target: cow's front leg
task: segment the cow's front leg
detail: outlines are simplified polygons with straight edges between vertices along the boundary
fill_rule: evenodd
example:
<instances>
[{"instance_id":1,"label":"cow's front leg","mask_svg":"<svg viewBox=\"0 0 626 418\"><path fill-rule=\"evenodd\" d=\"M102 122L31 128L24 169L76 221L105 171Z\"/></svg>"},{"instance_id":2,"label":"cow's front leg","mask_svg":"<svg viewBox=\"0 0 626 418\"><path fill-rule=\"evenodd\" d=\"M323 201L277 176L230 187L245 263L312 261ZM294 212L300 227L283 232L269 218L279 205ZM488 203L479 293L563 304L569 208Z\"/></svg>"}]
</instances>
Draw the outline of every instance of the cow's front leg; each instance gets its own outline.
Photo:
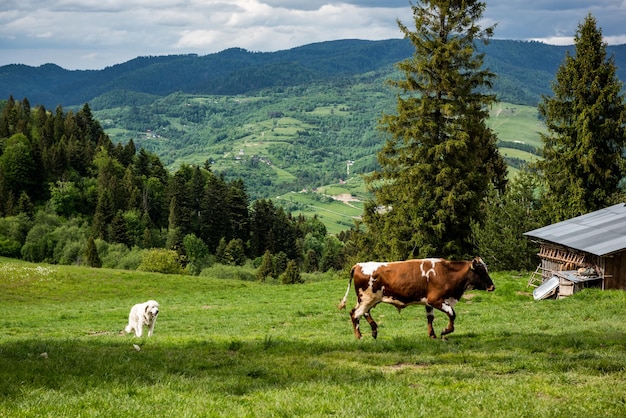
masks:
<instances>
[{"instance_id":1,"label":"cow's front leg","mask_svg":"<svg viewBox=\"0 0 626 418\"><path fill-rule=\"evenodd\" d=\"M350 312L350 315L356 339L361 339L362 335L360 331L360 324L359 326L360 317L355 315L357 308L353 308Z\"/></svg>"},{"instance_id":2,"label":"cow's front leg","mask_svg":"<svg viewBox=\"0 0 626 418\"><path fill-rule=\"evenodd\" d=\"M364 314L364 315L370 326L372 330L372 335L375 340L377 337L377 324L373 319L369 311Z\"/></svg>"},{"instance_id":3,"label":"cow's front leg","mask_svg":"<svg viewBox=\"0 0 626 418\"><path fill-rule=\"evenodd\" d=\"M427 305L425 308L426 310L426 315L428 323L428 334L430 338L436 339L437 337L434 330L433 326L434 316L433 307Z\"/></svg>"}]
</instances>

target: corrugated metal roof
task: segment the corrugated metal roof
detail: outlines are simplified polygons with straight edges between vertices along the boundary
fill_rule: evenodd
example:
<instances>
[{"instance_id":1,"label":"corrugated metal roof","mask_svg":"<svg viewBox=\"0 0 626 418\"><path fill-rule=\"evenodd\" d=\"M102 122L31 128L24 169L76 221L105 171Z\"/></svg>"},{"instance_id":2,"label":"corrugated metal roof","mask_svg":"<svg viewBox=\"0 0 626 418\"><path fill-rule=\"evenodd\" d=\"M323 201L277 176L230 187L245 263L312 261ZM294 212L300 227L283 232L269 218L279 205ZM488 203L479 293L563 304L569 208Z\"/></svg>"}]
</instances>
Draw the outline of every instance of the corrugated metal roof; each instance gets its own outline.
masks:
<instances>
[{"instance_id":1,"label":"corrugated metal roof","mask_svg":"<svg viewBox=\"0 0 626 418\"><path fill-rule=\"evenodd\" d=\"M523 235L558 244L599 256L610 254L626 248L626 203L621 203L564 221L527 232Z\"/></svg>"}]
</instances>

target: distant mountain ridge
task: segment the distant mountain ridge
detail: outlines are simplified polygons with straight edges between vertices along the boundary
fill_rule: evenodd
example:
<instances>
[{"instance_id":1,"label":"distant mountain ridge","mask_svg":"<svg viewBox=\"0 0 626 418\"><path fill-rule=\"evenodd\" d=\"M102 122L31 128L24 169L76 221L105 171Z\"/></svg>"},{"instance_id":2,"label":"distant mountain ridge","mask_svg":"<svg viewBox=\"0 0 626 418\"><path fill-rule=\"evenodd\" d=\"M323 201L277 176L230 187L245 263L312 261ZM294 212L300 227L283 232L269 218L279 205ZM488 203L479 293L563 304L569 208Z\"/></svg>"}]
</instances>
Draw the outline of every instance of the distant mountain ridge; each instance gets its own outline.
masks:
<instances>
[{"instance_id":1,"label":"distant mountain ridge","mask_svg":"<svg viewBox=\"0 0 626 418\"><path fill-rule=\"evenodd\" d=\"M196 54L141 57L100 70L66 70L54 64L47 64L37 67L15 64L0 67L0 100L12 96L18 100L27 97L32 105L43 104L49 108L80 105L111 91L127 91L163 96L176 92L195 94L218 94L222 95L247 94L267 88L286 87L315 82L326 82L343 77L349 77L374 71L392 71L392 65L411 56L415 50L407 39L392 39L383 41L343 40L316 43L276 52L252 52L237 48L227 49L218 53L202 56ZM550 94L550 84L568 49L573 52L573 46L568 47L548 45L542 43L506 40L493 40L486 46L478 44L478 50L485 53L485 65L498 76L493 89L500 100L535 106L542 94ZM626 45L607 47L608 56L614 56L620 80L626 80Z\"/></svg>"}]
</instances>

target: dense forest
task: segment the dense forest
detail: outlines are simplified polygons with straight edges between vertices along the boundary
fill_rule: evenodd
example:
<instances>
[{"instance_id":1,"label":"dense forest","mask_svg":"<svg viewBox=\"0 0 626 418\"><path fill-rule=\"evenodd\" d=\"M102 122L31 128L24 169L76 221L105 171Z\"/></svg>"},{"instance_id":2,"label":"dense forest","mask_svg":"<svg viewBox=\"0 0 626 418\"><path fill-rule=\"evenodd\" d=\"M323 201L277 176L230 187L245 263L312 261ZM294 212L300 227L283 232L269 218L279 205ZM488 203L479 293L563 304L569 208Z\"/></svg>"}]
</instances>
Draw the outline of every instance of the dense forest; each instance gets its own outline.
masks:
<instances>
[{"instance_id":1,"label":"dense forest","mask_svg":"<svg viewBox=\"0 0 626 418\"><path fill-rule=\"evenodd\" d=\"M221 176L213 173L208 163L202 166L184 165L172 173L166 170L158 157L142 148L137 150L133 141L114 145L86 104L77 112L64 112L60 106L53 112L41 106L31 109L28 99L17 101L11 97L2 105L0 118L0 255L21 258L34 262L73 263L115 267L128 263L138 268L141 251L157 248L168 249L176 264L195 274L214 261L237 265L268 254L281 260L275 277L285 269L289 260L296 260L309 271L341 267L342 261L336 238L327 237L325 226L318 219L293 218L268 200L261 199L251 203L242 180L227 181Z\"/></svg>"}]
</instances>

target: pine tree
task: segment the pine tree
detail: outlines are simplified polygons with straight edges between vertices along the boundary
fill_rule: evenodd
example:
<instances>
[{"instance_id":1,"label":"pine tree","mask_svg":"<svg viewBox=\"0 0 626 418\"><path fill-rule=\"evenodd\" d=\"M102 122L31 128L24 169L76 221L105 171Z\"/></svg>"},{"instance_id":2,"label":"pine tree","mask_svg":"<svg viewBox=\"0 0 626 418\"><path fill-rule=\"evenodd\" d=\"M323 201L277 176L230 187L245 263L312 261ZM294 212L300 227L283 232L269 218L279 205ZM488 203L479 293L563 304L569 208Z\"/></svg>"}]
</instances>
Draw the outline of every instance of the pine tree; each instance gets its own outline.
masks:
<instances>
[{"instance_id":1,"label":"pine tree","mask_svg":"<svg viewBox=\"0 0 626 418\"><path fill-rule=\"evenodd\" d=\"M304 258L303 267L303 271L309 273L318 271L319 267L319 261L320 263L319 257L315 250L309 249L306 253Z\"/></svg>"},{"instance_id":2,"label":"pine tree","mask_svg":"<svg viewBox=\"0 0 626 418\"><path fill-rule=\"evenodd\" d=\"M107 228L107 241L113 243L119 243L124 244L130 247L130 241L128 235L127 225L122 211L119 209L113 218Z\"/></svg>"},{"instance_id":3,"label":"pine tree","mask_svg":"<svg viewBox=\"0 0 626 418\"><path fill-rule=\"evenodd\" d=\"M300 270L295 260L289 260L287 265L285 271L281 277L281 282L284 284L295 284L304 282L301 276Z\"/></svg>"},{"instance_id":4,"label":"pine tree","mask_svg":"<svg viewBox=\"0 0 626 418\"><path fill-rule=\"evenodd\" d=\"M398 21L401 32L415 45L415 55L397 65L404 77L389 82L400 91L397 98L397 114L382 116L380 126L389 136L378 157L381 168L368 178L368 184L376 198L365 206L364 221L367 225L374 258L398 259L431 256L458 258L472 255L475 250L471 240L471 222L482 220L481 204L488 194L492 183L498 190L503 190L506 183L506 164L498 152L496 135L485 125L490 105L496 100L494 96L483 93L494 74L482 67L484 55L475 53L474 42L479 41L487 42L493 33L493 27L482 30L477 24L486 6L480 1L424 0L412 6L415 28L414 32Z\"/></svg>"},{"instance_id":5,"label":"pine tree","mask_svg":"<svg viewBox=\"0 0 626 418\"><path fill-rule=\"evenodd\" d=\"M87 265L89 266L98 268L102 266L102 263L98 253L93 236L88 238L85 255Z\"/></svg>"},{"instance_id":6,"label":"pine tree","mask_svg":"<svg viewBox=\"0 0 626 418\"><path fill-rule=\"evenodd\" d=\"M523 271L536 267L538 260L536 256L538 250L536 244L526 238L523 233L541 226L537 218L539 214L537 208L539 203L535 195L537 184L536 177L526 170L522 170L510 181L504 194L493 191L485 206L486 218L483 225L473 224L473 235L479 254L492 270L514 270Z\"/></svg>"},{"instance_id":7,"label":"pine tree","mask_svg":"<svg viewBox=\"0 0 626 418\"><path fill-rule=\"evenodd\" d=\"M272 275L274 269L273 264L273 257L269 250L266 250L262 258L262 261L256 273L256 277L259 281L264 282L268 276Z\"/></svg>"},{"instance_id":8,"label":"pine tree","mask_svg":"<svg viewBox=\"0 0 626 418\"><path fill-rule=\"evenodd\" d=\"M606 59L606 44L602 39L601 30L596 27L596 20L588 14L583 23L579 25L575 37L575 52L574 57L567 53L564 61L558 70L552 87L554 95L550 97L544 96L539 106L539 113L545 118L548 133L542 136L544 159L536 164L544 182L543 202L546 209L546 222L556 222L596 210L619 201L619 183L626 173L622 157L626 141L626 109L621 83L616 76L616 68L613 57Z\"/></svg>"}]
</instances>

